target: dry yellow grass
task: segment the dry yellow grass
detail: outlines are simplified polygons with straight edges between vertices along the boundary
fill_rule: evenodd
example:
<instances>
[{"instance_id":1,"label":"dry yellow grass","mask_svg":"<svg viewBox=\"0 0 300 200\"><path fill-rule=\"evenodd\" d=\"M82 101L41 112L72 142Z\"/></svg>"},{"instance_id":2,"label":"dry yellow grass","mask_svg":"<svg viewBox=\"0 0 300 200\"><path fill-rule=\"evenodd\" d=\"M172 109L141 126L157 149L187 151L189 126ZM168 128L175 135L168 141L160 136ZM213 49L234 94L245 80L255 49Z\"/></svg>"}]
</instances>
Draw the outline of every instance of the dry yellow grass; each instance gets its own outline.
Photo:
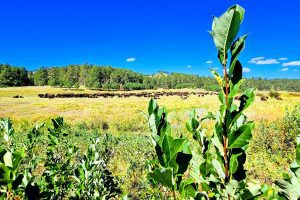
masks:
<instances>
[{"instance_id":1,"label":"dry yellow grass","mask_svg":"<svg viewBox=\"0 0 300 200\"><path fill-rule=\"evenodd\" d=\"M81 91L56 88L46 86L44 87L26 87L0 88L0 117L8 117L13 119L16 123L25 121L30 123L47 120L59 116L63 116L68 123L93 122L105 122L109 123L111 131L122 132L132 130L138 132L147 128L144 118L140 111L146 112L149 98L140 98L136 97L124 98L89 98L65 98L45 99L36 97L40 93L94 93L98 91L81 89ZM180 126L187 119L189 111L194 108L199 108L203 111L216 111L220 105L216 95L200 97L193 95L184 100L177 96L164 96L158 100L159 105L167 107L170 112L170 120L174 126ZM256 98L254 105L249 108L246 112L250 120L260 121L261 119L274 120L283 116L286 108L289 109L300 103L300 96L292 96L285 92L281 92L283 100L279 101L275 99L270 99L266 102L260 100L260 96ZM20 95L25 98L17 99L11 97L15 95ZM187 90L190 91L197 91L195 90Z\"/></svg>"}]
</instances>

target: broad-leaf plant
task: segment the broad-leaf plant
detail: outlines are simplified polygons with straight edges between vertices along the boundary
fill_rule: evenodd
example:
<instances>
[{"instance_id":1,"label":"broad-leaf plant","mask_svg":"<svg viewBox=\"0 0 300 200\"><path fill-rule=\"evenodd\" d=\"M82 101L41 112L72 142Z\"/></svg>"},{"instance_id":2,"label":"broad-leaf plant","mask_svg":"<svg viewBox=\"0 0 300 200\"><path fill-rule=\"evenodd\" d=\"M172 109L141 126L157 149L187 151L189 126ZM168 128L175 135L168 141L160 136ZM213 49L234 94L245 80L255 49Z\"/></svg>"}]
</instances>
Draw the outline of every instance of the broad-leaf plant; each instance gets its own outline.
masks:
<instances>
[{"instance_id":1,"label":"broad-leaf plant","mask_svg":"<svg viewBox=\"0 0 300 200\"><path fill-rule=\"evenodd\" d=\"M245 167L246 153L255 126L254 122L248 120L244 112L254 101L255 96L252 88L247 89L241 95L239 90L244 81L242 76L243 68L241 63L238 58L245 46L245 41L248 35L243 35L238 37L240 26L244 18L245 9L238 5L234 5L219 17L213 17L212 30L209 32L217 49L218 58L223 70L222 76L215 70L211 68L211 72L215 78L220 88L219 96L220 106L218 113L209 113L201 119L198 118L196 111L192 111L190 120L186 124L186 128L192 135L198 147L196 154L191 152L190 144L187 139L174 137L171 133L171 127L167 119L167 112L165 108L159 108L155 100L151 99L148 110L149 116L149 124L152 134L151 136L155 147L158 163L150 168L149 176L150 180L169 189L173 194L168 196L174 199L178 198L183 199L254 199L258 198L277 199L295 199L299 198L300 187L299 183L300 171L299 165L300 149L300 144L297 148L297 162L293 163L290 169L289 173L284 174L284 179L277 182L279 189L266 185L255 184L247 181ZM209 120L213 120L214 124L212 133L206 133L201 124L205 123ZM192 169L188 170L189 163Z\"/></svg>"}]
</instances>

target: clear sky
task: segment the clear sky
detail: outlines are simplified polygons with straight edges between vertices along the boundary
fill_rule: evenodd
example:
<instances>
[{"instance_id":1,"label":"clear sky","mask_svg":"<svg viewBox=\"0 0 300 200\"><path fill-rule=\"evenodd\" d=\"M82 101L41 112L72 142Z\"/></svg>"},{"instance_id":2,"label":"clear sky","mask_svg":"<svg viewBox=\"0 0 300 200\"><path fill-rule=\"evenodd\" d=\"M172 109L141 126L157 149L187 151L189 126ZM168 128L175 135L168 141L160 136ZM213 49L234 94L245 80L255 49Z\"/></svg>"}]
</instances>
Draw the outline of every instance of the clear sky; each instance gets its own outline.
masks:
<instances>
[{"instance_id":1,"label":"clear sky","mask_svg":"<svg viewBox=\"0 0 300 200\"><path fill-rule=\"evenodd\" d=\"M287 78L300 78L300 0L172 0L0 0L1 15L0 24L0 63L23 66L29 69L34 69L41 66L57 66L86 63L126 68L148 74L162 70L197 74L204 75L209 75L208 67L221 68L216 58L216 50L212 40L207 31L211 29L212 15L218 16L230 6L237 3L241 5L246 9L245 18L241 28L241 34L250 33L245 49L240 57L245 69L244 75L248 77Z\"/></svg>"}]
</instances>

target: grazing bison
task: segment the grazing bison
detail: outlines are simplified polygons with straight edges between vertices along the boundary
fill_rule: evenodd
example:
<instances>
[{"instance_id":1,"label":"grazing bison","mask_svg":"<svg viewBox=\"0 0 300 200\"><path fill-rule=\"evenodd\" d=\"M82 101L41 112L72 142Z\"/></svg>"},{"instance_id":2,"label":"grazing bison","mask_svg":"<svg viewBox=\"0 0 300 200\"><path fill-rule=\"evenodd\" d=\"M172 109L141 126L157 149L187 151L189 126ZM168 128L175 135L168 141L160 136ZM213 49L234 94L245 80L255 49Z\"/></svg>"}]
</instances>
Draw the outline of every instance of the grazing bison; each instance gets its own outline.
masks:
<instances>
[{"instance_id":1,"label":"grazing bison","mask_svg":"<svg viewBox=\"0 0 300 200\"><path fill-rule=\"evenodd\" d=\"M241 96L235 96L234 99L236 100L240 100L241 98Z\"/></svg>"},{"instance_id":2,"label":"grazing bison","mask_svg":"<svg viewBox=\"0 0 300 200\"><path fill-rule=\"evenodd\" d=\"M16 96L13 96L13 98L23 98L23 96L18 95L14 95Z\"/></svg>"},{"instance_id":3,"label":"grazing bison","mask_svg":"<svg viewBox=\"0 0 300 200\"><path fill-rule=\"evenodd\" d=\"M267 101L268 99L268 97L266 96L261 96L261 101Z\"/></svg>"},{"instance_id":4,"label":"grazing bison","mask_svg":"<svg viewBox=\"0 0 300 200\"><path fill-rule=\"evenodd\" d=\"M182 100L186 100L188 97L189 96L181 96Z\"/></svg>"}]
</instances>

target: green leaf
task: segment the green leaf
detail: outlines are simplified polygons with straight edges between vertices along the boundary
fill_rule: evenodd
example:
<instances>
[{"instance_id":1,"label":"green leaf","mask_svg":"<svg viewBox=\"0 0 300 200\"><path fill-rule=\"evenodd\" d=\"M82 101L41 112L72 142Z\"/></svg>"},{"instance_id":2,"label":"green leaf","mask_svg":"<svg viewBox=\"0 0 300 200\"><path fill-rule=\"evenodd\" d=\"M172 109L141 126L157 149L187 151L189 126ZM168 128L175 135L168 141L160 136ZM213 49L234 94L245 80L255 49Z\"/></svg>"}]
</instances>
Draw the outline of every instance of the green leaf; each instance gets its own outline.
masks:
<instances>
[{"instance_id":1,"label":"green leaf","mask_svg":"<svg viewBox=\"0 0 300 200\"><path fill-rule=\"evenodd\" d=\"M153 135L157 135L157 129L156 124L155 115L152 113L149 118L149 126L151 131Z\"/></svg>"},{"instance_id":2,"label":"green leaf","mask_svg":"<svg viewBox=\"0 0 300 200\"><path fill-rule=\"evenodd\" d=\"M253 91L255 90L252 88L249 89L247 89L243 94L241 97L240 111L241 110L243 111L251 105L254 101L255 96Z\"/></svg>"},{"instance_id":3,"label":"green leaf","mask_svg":"<svg viewBox=\"0 0 300 200\"><path fill-rule=\"evenodd\" d=\"M243 49L244 49L245 45L245 41L248 35L249 34L245 35L244 35L239 38L235 41L231 47L231 59L229 71L229 77L231 77L234 70L235 66L238 56Z\"/></svg>"},{"instance_id":4,"label":"green leaf","mask_svg":"<svg viewBox=\"0 0 300 200\"><path fill-rule=\"evenodd\" d=\"M300 134L298 134L296 140L297 145L300 145ZM300 117L300 114L299 115ZM300 118L299 117L299 119L300 119Z\"/></svg>"},{"instance_id":5,"label":"green leaf","mask_svg":"<svg viewBox=\"0 0 300 200\"><path fill-rule=\"evenodd\" d=\"M217 173L220 178L225 179L225 174L220 162L218 160L214 159L212 160L212 164Z\"/></svg>"},{"instance_id":6,"label":"green leaf","mask_svg":"<svg viewBox=\"0 0 300 200\"><path fill-rule=\"evenodd\" d=\"M224 104L226 103L225 95L222 89L222 92L219 93L218 97L221 103Z\"/></svg>"},{"instance_id":7,"label":"green leaf","mask_svg":"<svg viewBox=\"0 0 300 200\"><path fill-rule=\"evenodd\" d=\"M261 194L261 185L259 184L255 184L249 183L248 182L247 187L243 193L242 195L242 199L248 200L253 199L259 195Z\"/></svg>"},{"instance_id":8,"label":"green leaf","mask_svg":"<svg viewBox=\"0 0 300 200\"><path fill-rule=\"evenodd\" d=\"M171 157L172 149L171 151L173 138L171 136L167 135L165 135L163 139L162 148L163 153L164 153L165 162L168 163L171 161Z\"/></svg>"},{"instance_id":9,"label":"green leaf","mask_svg":"<svg viewBox=\"0 0 300 200\"><path fill-rule=\"evenodd\" d=\"M201 117L201 121L203 121L207 119L214 120L216 119L215 115L211 112L208 112L202 119Z\"/></svg>"},{"instance_id":10,"label":"green leaf","mask_svg":"<svg viewBox=\"0 0 300 200\"><path fill-rule=\"evenodd\" d=\"M63 127L64 121L63 117L59 117L55 119L52 119L52 124L53 122L54 129L57 129L61 127L62 125Z\"/></svg>"},{"instance_id":11,"label":"green leaf","mask_svg":"<svg viewBox=\"0 0 300 200\"><path fill-rule=\"evenodd\" d=\"M196 118L192 118L191 121L192 128L195 130L199 127L199 123Z\"/></svg>"},{"instance_id":12,"label":"green leaf","mask_svg":"<svg viewBox=\"0 0 300 200\"><path fill-rule=\"evenodd\" d=\"M3 158L4 162L7 167L9 167L13 168L12 156L11 152L7 151L4 155Z\"/></svg>"},{"instance_id":13,"label":"green leaf","mask_svg":"<svg viewBox=\"0 0 300 200\"><path fill-rule=\"evenodd\" d=\"M9 142L10 138L8 134L4 134L4 140L7 142Z\"/></svg>"},{"instance_id":14,"label":"green leaf","mask_svg":"<svg viewBox=\"0 0 300 200\"><path fill-rule=\"evenodd\" d=\"M300 164L300 146L298 143L298 146L296 148L296 161L298 164L299 166Z\"/></svg>"},{"instance_id":15,"label":"green leaf","mask_svg":"<svg viewBox=\"0 0 300 200\"><path fill-rule=\"evenodd\" d=\"M239 28L244 16L244 9L238 5L235 5L230 8L220 17L219 18L215 18L213 24L212 31L210 32L213 38L215 45L217 48L220 54L225 55L228 51L237 35ZM223 56L222 63L223 65L225 60L224 56Z\"/></svg>"},{"instance_id":16,"label":"green leaf","mask_svg":"<svg viewBox=\"0 0 300 200\"><path fill-rule=\"evenodd\" d=\"M211 29L212 28L213 29L215 25L215 24L218 19L216 16L213 16L213 21Z\"/></svg>"},{"instance_id":17,"label":"green leaf","mask_svg":"<svg viewBox=\"0 0 300 200\"><path fill-rule=\"evenodd\" d=\"M238 157L242 154L240 153L238 154L232 154L230 158L230 162L229 169L230 173L233 174L235 173L238 167Z\"/></svg>"},{"instance_id":18,"label":"green leaf","mask_svg":"<svg viewBox=\"0 0 300 200\"><path fill-rule=\"evenodd\" d=\"M208 176L208 175L211 170L212 165L207 161L207 159L206 157L206 161L201 164L199 168L201 174L204 179L206 176Z\"/></svg>"},{"instance_id":19,"label":"green leaf","mask_svg":"<svg viewBox=\"0 0 300 200\"><path fill-rule=\"evenodd\" d=\"M194 130L193 129L191 120L190 120L186 122L186 126L187 130L191 133L194 133Z\"/></svg>"},{"instance_id":20,"label":"green leaf","mask_svg":"<svg viewBox=\"0 0 300 200\"><path fill-rule=\"evenodd\" d=\"M187 199L194 198L196 194L196 192L194 186L194 182L192 178L190 178L181 182L179 190L181 198L182 199Z\"/></svg>"},{"instance_id":21,"label":"green leaf","mask_svg":"<svg viewBox=\"0 0 300 200\"><path fill-rule=\"evenodd\" d=\"M165 118L164 121L161 123L160 124L158 128L158 130L160 130L158 134L162 136L166 135L170 135L171 133L171 128L169 122L165 121Z\"/></svg>"},{"instance_id":22,"label":"green leaf","mask_svg":"<svg viewBox=\"0 0 300 200\"><path fill-rule=\"evenodd\" d=\"M239 182L233 179L234 180L230 180L229 183L227 183L225 187L226 189L226 191L228 194L229 195L232 197L235 197L236 196L236 192L237 192L239 186L241 187L243 185L239 185L239 183Z\"/></svg>"},{"instance_id":23,"label":"green leaf","mask_svg":"<svg viewBox=\"0 0 300 200\"><path fill-rule=\"evenodd\" d=\"M6 133L8 138L13 136L14 130L12 126L12 121L9 119L1 119L0 124L0 129L4 129L5 133Z\"/></svg>"},{"instance_id":24,"label":"green leaf","mask_svg":"<svg viewBox=\"0 0 300 200\"><path fill-rule=\"evenodd\" d=\"M20 150L13 153L13 170L17 169L19 165L20 165L22 160L26 155L25 149L21 148Z\"/></svg>"},{"instance_id":25,"label":"green leaf","mask_svg":"<svg viewBox=\"0 0 300 200\"><path fill-rule=\"evenodd\" d=\"M229 111L232 113L233 112L238 110L238 108L236 104L232 104Z\"/></svg>"},{"instance_id":26,"label":"green leaf","mask_svg":"<svg viewBox=\"0 0 300 200\"><path fill-rule=\"evenodd\" d=\"M235 84L231 89L231 90L228 96L229 99L235 97L238 93L240 86L245 80L246 79L242 79L240 80L236 83Z\"/></svg>"},{"instance_id":27,"label":"green leaf","mask_svg":"<svg viewBox=\"0 0 300 200\"><path fill-rule=\"evenodd\" d=\"M187 141L186 139L182 138L177 138L172 141L171 150L171 157L174 157L177 153L182 151L184 146Z\"/></svg>"},{"instance_id":28,"label":"green leaf","mask_svg":"<svg viewBox=\"0 0 300 200\"><path fill-rule=\"evenodd\" d=\"M232 124L236 122L239 117L241 116L243 111L251 105L254 101L255 96L253 90L254 90L252 87L251 89L247 89L240 98L240 103L239 110L234 117L234 118L231 122Z\"/></svg>"},{"instance_id":29,"label":"green leaf","mask_svg":"<svg viewBox=\"0 0 300 200\"><path fill-rule=\"evenodd\" d=\"M231 80L233 84L234 85L238 83L242 78L242 66L239 60L237 60L234 67L233 73L231 79Z\"/></svg>"},{"instance_id":30,"label":"green leaf","mask_svg":"<svg viewBox=\"0 0 300 200\"><path fill-rule=\"evenodd\" d=\"M229 148L246 148L249 143L249 142L252 137L252 130L253 130L255 126L253 122L247 122L249 123L245 124L242 126L236 131L234 131L230 132L228 139L229 139L228 144Z\"/></svg>"},{"instance_id":31,"label":"green leaf","mask_svg":"<svg viewBox=\"0 0 300 200\"><path fill-rule=\"evenodd\" d=\"M297 177L292 173L291 173L292 175L290 180L280 180L275 182L278 187L280 188L279 192L288 199L295 200L299 199L300 197L300 183Z\"/></svg>"},{"instance_id":32,"label":"green leaf","mask_svg":"<svg viewBox=\"0 0 300 200\"><path fill-rule=\"evenodd\" d=\"M186 127L189 132L193 134L193 138L198 141L202 141L203 140L202 137L203 133L201 133L201 131L199 129L200 124L197 119L196 111L194 109L191 113L191 117L186 123Z\"/></svg>"},{"instance_id":33,"label":"green leaf","mask_svg":"<svg viewBox=\"0 0 300 200\"><path fill-rule=\"evenodd\" d=\"M155 111L153 110L157 109L158 106L157 105L156 99L155 101L152 97L151 99L148 106L148 114L150 115Z\"/></svg>"},{"instance_id":34,"label":"green leaf","mask_svg":"<svg viewBox=\"0 0 300 200\"><path fill-rule=\"evenodd\" d=\"M213 138L211 138L211 141L215 147L219 150L220 156L221 154L224 158L224 149L223 145L220 140L216 134L215 133Z\"/></svg>"},{"instance_id":35,"label":"green leaf","mask_svg":"<svg viewBox=\"0 0 300 200\"><path fill-rule=\"evenodd\" d=\"M172 169L168 168L158 169L158 168L153 171L154 172L149 172L148 176L157 182L160 183L164 186L168 187L169 188L173 188L174 184Z\"/></svg>"},{"instance_id":36,"label":"green leaf","mask_svg":"<svg viewBox=\"0 0 300 200\"><path fill-rule=\"evenodd\" d=\"M11 182L10 174L11 170L5 165L6 164L0 163L0 172L1 170L0 177L0 184L4 182L5 184L6 182L6 184Z\"/></svg>"}]
</instances>

